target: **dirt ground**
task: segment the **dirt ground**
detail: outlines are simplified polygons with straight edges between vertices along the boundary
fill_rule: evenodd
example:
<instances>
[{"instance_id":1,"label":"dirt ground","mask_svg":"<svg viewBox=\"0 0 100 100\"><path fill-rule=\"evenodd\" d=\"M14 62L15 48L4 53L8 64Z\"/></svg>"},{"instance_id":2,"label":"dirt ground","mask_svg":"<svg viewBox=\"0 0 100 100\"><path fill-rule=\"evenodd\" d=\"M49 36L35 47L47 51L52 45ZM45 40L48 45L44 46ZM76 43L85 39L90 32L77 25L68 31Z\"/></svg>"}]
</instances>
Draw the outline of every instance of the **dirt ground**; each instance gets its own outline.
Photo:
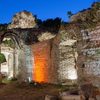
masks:
<instances>
[{"instance_id":1,"label":"dirt ground","mask_svg":"<svg viewBox=\"0 0 100 100\"><path fill-rule=\"evenodd\" d=\"M43 85L39 84L37 85L31 84L21 83L15 82L11 82L13 83L5 84L0 84L0 100L44 100L46 94L47 95L58 95L60 90L59 89L57 86L48 84L41 84Z\"/></svg>"}]
</instances>

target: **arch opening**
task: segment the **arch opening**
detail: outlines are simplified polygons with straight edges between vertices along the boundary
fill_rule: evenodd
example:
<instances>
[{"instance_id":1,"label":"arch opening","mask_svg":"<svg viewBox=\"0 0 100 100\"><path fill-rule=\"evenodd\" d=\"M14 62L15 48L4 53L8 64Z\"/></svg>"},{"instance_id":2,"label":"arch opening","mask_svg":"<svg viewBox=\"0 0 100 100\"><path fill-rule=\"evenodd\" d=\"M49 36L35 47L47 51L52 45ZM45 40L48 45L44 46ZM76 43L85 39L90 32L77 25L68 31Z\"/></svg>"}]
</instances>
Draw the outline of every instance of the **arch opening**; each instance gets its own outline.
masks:
<instances>
[{"instance_id":1,"label":"arch opening","mask_svg":"<svg viewBox=\"0 0 100 100\"><path fill-rule=\"evenodd\" d=\"M18 73L18 48L19 50L18 42L19 42L17 37L14 33L10 33L8 32L7 34L7 32L3 34L1 38L0 51L0 52L4 54L6 59L6 62L5 62L0 65L1 71L2 74L8 78L16 78L16 77Z\"/></svg>"}]
</instances>

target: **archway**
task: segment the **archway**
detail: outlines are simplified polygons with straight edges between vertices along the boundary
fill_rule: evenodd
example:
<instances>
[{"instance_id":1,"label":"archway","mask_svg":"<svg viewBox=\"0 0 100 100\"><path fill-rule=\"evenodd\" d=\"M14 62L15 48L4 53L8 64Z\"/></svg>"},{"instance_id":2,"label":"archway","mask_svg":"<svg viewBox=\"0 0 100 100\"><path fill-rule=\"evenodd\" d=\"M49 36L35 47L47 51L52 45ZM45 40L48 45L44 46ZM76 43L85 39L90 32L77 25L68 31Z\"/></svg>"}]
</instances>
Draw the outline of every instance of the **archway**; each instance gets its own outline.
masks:
<instances>
[{"instance_id":1,"label":"archway","mask_svg":"<svg viewBox=\"0 0 100 100\"><path fill-rule=\"evenodd\" d=\"M3 33L0 38L1 39L0 44L0 52L4 54L6 58L6 62L0 65L1 71L1 73L5 74L8 78L15 78L18 73L18 50L20 46L19 45L19 38L17 34L18 33L15 33L11 31L6 31L8 32Z\"/></svg>"}]
</instances>

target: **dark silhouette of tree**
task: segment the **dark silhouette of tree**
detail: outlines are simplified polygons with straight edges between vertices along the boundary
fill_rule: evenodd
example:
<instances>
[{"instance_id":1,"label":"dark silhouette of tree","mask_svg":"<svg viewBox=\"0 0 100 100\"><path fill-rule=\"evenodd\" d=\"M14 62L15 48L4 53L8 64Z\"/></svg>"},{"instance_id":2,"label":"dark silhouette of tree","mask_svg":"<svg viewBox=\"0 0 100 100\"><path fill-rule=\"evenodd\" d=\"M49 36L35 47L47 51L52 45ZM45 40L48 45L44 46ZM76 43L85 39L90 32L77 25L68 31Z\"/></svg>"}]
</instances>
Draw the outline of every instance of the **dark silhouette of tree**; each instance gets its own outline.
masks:
<instances>
[{"instance_id":1,"label":"dark silhouette of tree","mask_svg":"<svg viewBox=\"0 0 100 100\"><path fill-rule=\"evenodd\" d=\"M70 11L68 11L67 14L69 18L74 14Z\"/></svg>"},{"instance_id":2,"label":"dark silhouette of tree","mask_svg":"<svg viewBox=\"0 0 100 100\"><path fill-rule=\"evenodd\" d=\"M52 32L56 32L57 33L58 32L61 25L61 18L58 17L54 19L48 19L42 22L40 22L41 24L41 26L39 26L45 30L51 31Z\"/></svg>"},{"instance_id":3,"label":"dark silhouette of tree","mask_svg":"<svg viewBox=\"0 0 100 100\"><path fill-rule=\"evenodd\" d=\"M0 32L3 32L7 30L7 28L8 24L0 24Z\"/></svg>"},{"instance_id":4,"label":"dark silhouette of tree","mask_svg":"<svg viewBox=\"0 0 100 100\"><path fill-rule=\"evenodd\" d=\"M41 19L37 19L36 22L39 28L40 26L41 28L42 23L43 23Z\"/></svg>"}]
</instances>

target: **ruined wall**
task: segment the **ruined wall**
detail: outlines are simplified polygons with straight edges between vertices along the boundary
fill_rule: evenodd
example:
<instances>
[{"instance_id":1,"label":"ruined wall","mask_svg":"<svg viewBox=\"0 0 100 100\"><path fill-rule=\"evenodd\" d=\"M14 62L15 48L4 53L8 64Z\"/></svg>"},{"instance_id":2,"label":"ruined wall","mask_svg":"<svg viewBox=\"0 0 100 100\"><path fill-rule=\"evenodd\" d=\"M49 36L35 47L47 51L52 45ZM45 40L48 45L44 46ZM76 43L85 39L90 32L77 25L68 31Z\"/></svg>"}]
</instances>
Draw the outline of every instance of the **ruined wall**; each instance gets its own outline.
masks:
<instances>
[{"instance_id":1,"label":"ruined wall","mask_svg":"<svg viewBox=\"0 0 100 100\"><path fill-rule=\"evenodd\" d=\"M68 46L60 46L59 50L60 48L60 66L59 64L60 68L59 66L60 70L59 68L60 72L59 74L60 76L62 81L65 80L70 79L68 80L73 80L77 79L77 73L75 67L75 58L73 54L74 53L75 53L73 50L73 48Z\"/></svg>"},{"instance_id":2,"label":"ruined wall","mask_svg":"<svg viewBox=\"0 0 100 100\"><path fill-rule=\"evenodd\" d=\"M59 54L58 56L59 53L57 39L55 38L56 39L52 39L41 42L36 43L31 45L27 45L23 44L23 48L20 50L19 57L19 79L21 79L23 81L34 81L38 82L51 83L56 83L54 84L58 83L58 62L59 64L58 59Z\"/></svg>"},{"instance_id":3,"label":"ruined wall","mask_svg":"<svg viewBox=\"0 0 100 100\"><path fill-rule=\"evenodd\" d=\"M18 75L18 51L10 47L3 45L1 45L1 53L3 53L4 54L6 58L6 62L2 64L1 65L1 72L5 74L5 76L6 74L8 78L11 78ZM16 71L15 72L15 70L16 70Z\"/></svg>"},{"instance_id":4,"label":"ruined wall","mask_svg":"<svg viewBox=\"0 0 100 100\"><path fill-rule=\"evenodd\" d=\"M35 17L32 15L33 14L27 11L21 11L23 12L16 13L13 17L11 24L8 25L8 29L19 28L23 28L21 29L28 28L32 28L36 27Z\"/></svg>"},{"instance_id":5,"label":"ruined wall","mask_svg":"<svg viewBox=\"0 0 100 100\"><path fill-rule=\"evenodd\" d=\"M32 75L33 71L32 73L34 61L34 54L32 57L32 49L30 45L25 45L24 47L25 49L24 50L26 58L25 56L25 62L27 73L28 82L29 81L33 80L32 79Z\"/></svg>"},{"instance_id":6,"label":"ruined wall","mask_svg":"<svg viewBox=\"0 0 100 100\"><path fill-rule=\"evenodd\" d=\"M19 51L19 66L18 64L19 68L18 67L19 71L19 79L23 81L32 81L32 72L34 59L32 55L32 52L31 47L32 46L28 45L23 44L23 49L22 47Z\"/></svg>"},{"instance_id":7,"label":"ruined wall","mask_svg":"<svg viewBox=\"0 0 100 100\"><path fill-rule=\"evenodd\" d=\"M76 53L76 49L72 47L76 41L76 40L70 38L69 34L65 31L63 32L62 32L54 38L52 39L47 40L30 45L23 45L23 49L21 53L22 57L21 62L21 74L22 78L26 80L26 79L30 78L32 80L37 82L54 83L61 83L65 82L65 83L69 81L70 80L76 80L77 78L77 70L75 68L75 60L77 57Z\"/></svg>"},{"instance_id":8,"label":"ruined wall","mask_svg":"<svg viewBox=\"0 0 100 100\"><path fill-rule=\"evenodd\" d=\"M85 82L89 82L98 87L100 87L100 26L98 26L96 27L91 29L83 30L81 31L82 37L81 44L83 48L81 48L81 50L79 54L78 61L79 62L78 65L79 66L78 69L80 71L78 71L80 83L84 84Z\"/></svg>"},{"instance_id":9,"label":"ruined wall","mask_svg":"<svg viewBox=\"0 0 100 100\"><path fill-rule=\"evenodd\" d=\"M15 15L12 20L12 23L8 25L8 29L12 29L14 32L19 35L19 39L20 43L19 43L21 48L19 49L18 58L18 70L19 76L18 74L18 79L22 81L35 81L39 82L56 83L57 81L57 80L56 59L55 55L57 55L56 52L57 51L56 48L57 48L53 42L52 37L53 39L56 35L53 34L49 32L45 32L35 27L37 26L35 22L35 18L30 12L24 11L22 12L20 12ZM13 29L14 28L20 28L17 32L17 29ZM26 30L24 29L27 28ZM32 28L34 29L29 29ZM36 43L37 42L39 43Z\"/></svg>"},{"instance_id":10,"label":"ruined wall","mask_svg":"<svg viewBox=\"0 0 100 100\"><path fill-rule=\"evenodd\" d=\"M41 42L40 42L33 45L32 44L32 49L34 58L33 73L33 80L38 82L53 83L57 83L57 76L58 76L56 63L55 61L56 57L56 53L55 55L56 50L53 44L52 45L53 40L49 40Z\"/></svg>"},{"instance_id":11,"label":"ruined wall","mask_svg":"<svg viewBox=\"0 0 100 100\"><path fill-rule=\"evenodd\" d=\"M99 18L100 14L100 2L99 1L94 3L93 3L90 8L86 9L83 9L83 10L79 12L74 15L71 16L70 21L73 22L80 22L83 24L85 23L82 23L83 22L88 22L90 22L88 23L92 25L91 26L96 23L98 23L99 20L100 22L100 16ZM85 26L87 26L86 23Z\"/></svg>"},{"instance_id":12,"label":"ruined wall","mask_svg":"<svg viewBox=\"0 0 100 100\"><path fill-rule=\"evenodd\" d=\"M1 46L1 53L3 53L5 55L6 59L7 62L6 62L2 64L1 65L1 72L5 74L10 78L13 76L13 49L12 49L9 47ZM9 72L9 70L10 70L10 71Z\"/></svg>"},{"instance_id":13,"label":"ruined wall","mask_svg":"<svg viewBox=\"0 0 100 100\"><path fill-rule=\"evenodd\" d=\"M74 43L77 41L75 40L70 38L69 32L68 34L67 31L61 31L60 33L60 37L59 52L59 71L58 69L59 73L59 78L60 82L68 83L70 80L77 80L77 70L75 68L75 59L77 58L74 58L78 55L76 55L76 51L74 47L73 49Z\"/></svg>"}]
</instances>

